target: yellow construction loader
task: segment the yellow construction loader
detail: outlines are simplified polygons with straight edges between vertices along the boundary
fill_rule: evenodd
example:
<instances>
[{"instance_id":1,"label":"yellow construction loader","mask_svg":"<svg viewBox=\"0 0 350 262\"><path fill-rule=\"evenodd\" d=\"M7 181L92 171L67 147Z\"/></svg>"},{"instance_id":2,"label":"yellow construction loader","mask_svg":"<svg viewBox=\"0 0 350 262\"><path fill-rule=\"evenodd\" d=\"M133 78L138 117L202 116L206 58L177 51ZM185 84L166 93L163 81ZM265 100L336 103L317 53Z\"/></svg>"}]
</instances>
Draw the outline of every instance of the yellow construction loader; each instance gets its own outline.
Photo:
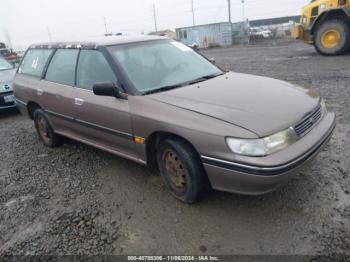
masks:
<instances>
[{"instance_id":1,"label":"yellow construction loader","mask_svg":"<svg viewBox=\"0 0 350 262\"><path fill-rule=\"evenodd\" d=\"M318 52L323 55L341 55L350 50L350 0L312 0L310 4L303 8L300 24L299 24L293 29L292 36L295 39L299 39L304 40L307 44L314 45L317 51Z\"/></svg>"}]
</instances>

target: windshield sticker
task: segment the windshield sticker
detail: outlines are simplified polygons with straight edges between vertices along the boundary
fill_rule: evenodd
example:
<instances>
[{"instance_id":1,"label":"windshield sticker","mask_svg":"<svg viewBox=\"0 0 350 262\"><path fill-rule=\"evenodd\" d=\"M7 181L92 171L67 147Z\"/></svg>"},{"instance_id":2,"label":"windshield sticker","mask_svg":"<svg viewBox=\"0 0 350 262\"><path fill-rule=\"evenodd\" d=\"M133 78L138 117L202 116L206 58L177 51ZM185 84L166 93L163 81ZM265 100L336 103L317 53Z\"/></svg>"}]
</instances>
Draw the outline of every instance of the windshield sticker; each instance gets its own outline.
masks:
<instances>
[{"instance_id":1,"label":"windshield sticker","mask_svg":"<svg viewBox=\"0 0 350 262\"><path fill-rule=\"evenodd\" d=\"M38 64L39 57L38 59L38 57L36 58L32 61L32 68L35 69L37 68Z\"/></svg>"},{"instance_id":2,"label":"windshield sticker","mask_svg":"<svg viewBox=\"0 0 350 262\"><path fill-rule=\"evenodd\" d=\"M192 49L185 45L178 42L171 42L171 44L183 51L186 52L192 51Z\"/></svg>"}]
</instances>

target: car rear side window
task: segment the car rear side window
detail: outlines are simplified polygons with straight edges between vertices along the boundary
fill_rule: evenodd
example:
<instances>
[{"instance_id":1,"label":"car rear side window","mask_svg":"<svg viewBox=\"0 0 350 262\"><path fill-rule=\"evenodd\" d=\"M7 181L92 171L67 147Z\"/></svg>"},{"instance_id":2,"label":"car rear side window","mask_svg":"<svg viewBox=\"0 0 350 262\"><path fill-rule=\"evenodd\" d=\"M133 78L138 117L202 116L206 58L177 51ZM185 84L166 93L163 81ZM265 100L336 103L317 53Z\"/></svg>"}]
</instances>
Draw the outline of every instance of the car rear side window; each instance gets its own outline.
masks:
<instances>
[{"instance_id":1,"label":"car rear side window","mask_svg":"<svg viewBox=\"0 0 350 262\"><path fill-rule=\"evenodd\" d=\"M27 74L32 76L41 77L45 66L52 52L52 50L48 49L31 49L27 51L27 52L18 70L18 73Z\"/></svg>"},{"instance_id":2,"label":"car rear side window","mask_svg":"<svg viewBox=\"0 0 350 262\"><path fill-rule=\"evenodd\" d=\"M106 59L100 51L92 50L82 50L79 56L79 59L77 71L77 86L83 89L92 90L93 86L96 82L105 82L110 81L116 84L117 79Z\"/></svg>"},{"instance_id":3,"label":"car rear side window","mask_svg":"<svg viewBox=\"0 0 350 262\"><path fill-rule=\"evenodd\" d=\"M58 49L54 55L47 70L45 79L54 82L66 85L74 86L75 82L75 70L77 58L79 51L78 49Z\"/></svg>"}]
</instances>

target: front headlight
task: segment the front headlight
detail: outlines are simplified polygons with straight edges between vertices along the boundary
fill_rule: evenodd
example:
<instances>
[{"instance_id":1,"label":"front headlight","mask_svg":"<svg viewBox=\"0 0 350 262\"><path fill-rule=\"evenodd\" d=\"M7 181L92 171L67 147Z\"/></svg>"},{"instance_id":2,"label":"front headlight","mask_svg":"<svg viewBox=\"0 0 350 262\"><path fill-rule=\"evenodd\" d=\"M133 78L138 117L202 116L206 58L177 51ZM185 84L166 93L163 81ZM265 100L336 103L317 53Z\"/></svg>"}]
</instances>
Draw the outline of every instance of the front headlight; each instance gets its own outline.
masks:
<instances>
[{"instance_id":1,"label":"front headlight","mask_svg":"<svg viewBox=\"0 0 350 262\"><path fill-rule=\"evenodd\" d=\"M294 143L296 139L294 132L290 127L288 129L270 136L264 138L258 139L244 139L230 138L226 138L227 143L229 147L234 153L247 156L265 156L281 150Z\"/></svg>"}]
</instances>

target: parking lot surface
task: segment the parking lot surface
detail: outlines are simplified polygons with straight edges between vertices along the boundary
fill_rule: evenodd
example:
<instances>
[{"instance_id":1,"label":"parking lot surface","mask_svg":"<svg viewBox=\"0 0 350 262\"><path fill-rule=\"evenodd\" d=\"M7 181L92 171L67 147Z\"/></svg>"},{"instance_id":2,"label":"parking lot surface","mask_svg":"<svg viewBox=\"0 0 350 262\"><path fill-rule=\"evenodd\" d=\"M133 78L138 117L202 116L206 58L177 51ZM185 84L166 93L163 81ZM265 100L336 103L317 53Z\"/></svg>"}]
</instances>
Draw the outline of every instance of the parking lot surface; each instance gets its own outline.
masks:
<instances>
[{"instance_id":1,"label":"parking lot surface","mask_svg":"<svg viewBox=\"0 0 350 262\"><path fill-rule=\"evenodd\" d=\"M173 199L155 172L132 162L76 142L68 141L64 146L54 149L45 148L39 141L31 121L15 112L2 112L0 116L0 255L70 254L250 254L317 255L335 253L350 253L350 65L350 56L332 57L320 57L311 47L295 42L272 42L251 46L215 49L202 52L209 58L213 57L220 67L238 72L261 75L288 81L309 88L315 88L325 97L330 109L337 113L337 125L335 133L329 144L312 163L285 186L267 195L254 197L215 192L210 193L202 202L194 205L187 205Z\"/></svg>"}]
</instances>

